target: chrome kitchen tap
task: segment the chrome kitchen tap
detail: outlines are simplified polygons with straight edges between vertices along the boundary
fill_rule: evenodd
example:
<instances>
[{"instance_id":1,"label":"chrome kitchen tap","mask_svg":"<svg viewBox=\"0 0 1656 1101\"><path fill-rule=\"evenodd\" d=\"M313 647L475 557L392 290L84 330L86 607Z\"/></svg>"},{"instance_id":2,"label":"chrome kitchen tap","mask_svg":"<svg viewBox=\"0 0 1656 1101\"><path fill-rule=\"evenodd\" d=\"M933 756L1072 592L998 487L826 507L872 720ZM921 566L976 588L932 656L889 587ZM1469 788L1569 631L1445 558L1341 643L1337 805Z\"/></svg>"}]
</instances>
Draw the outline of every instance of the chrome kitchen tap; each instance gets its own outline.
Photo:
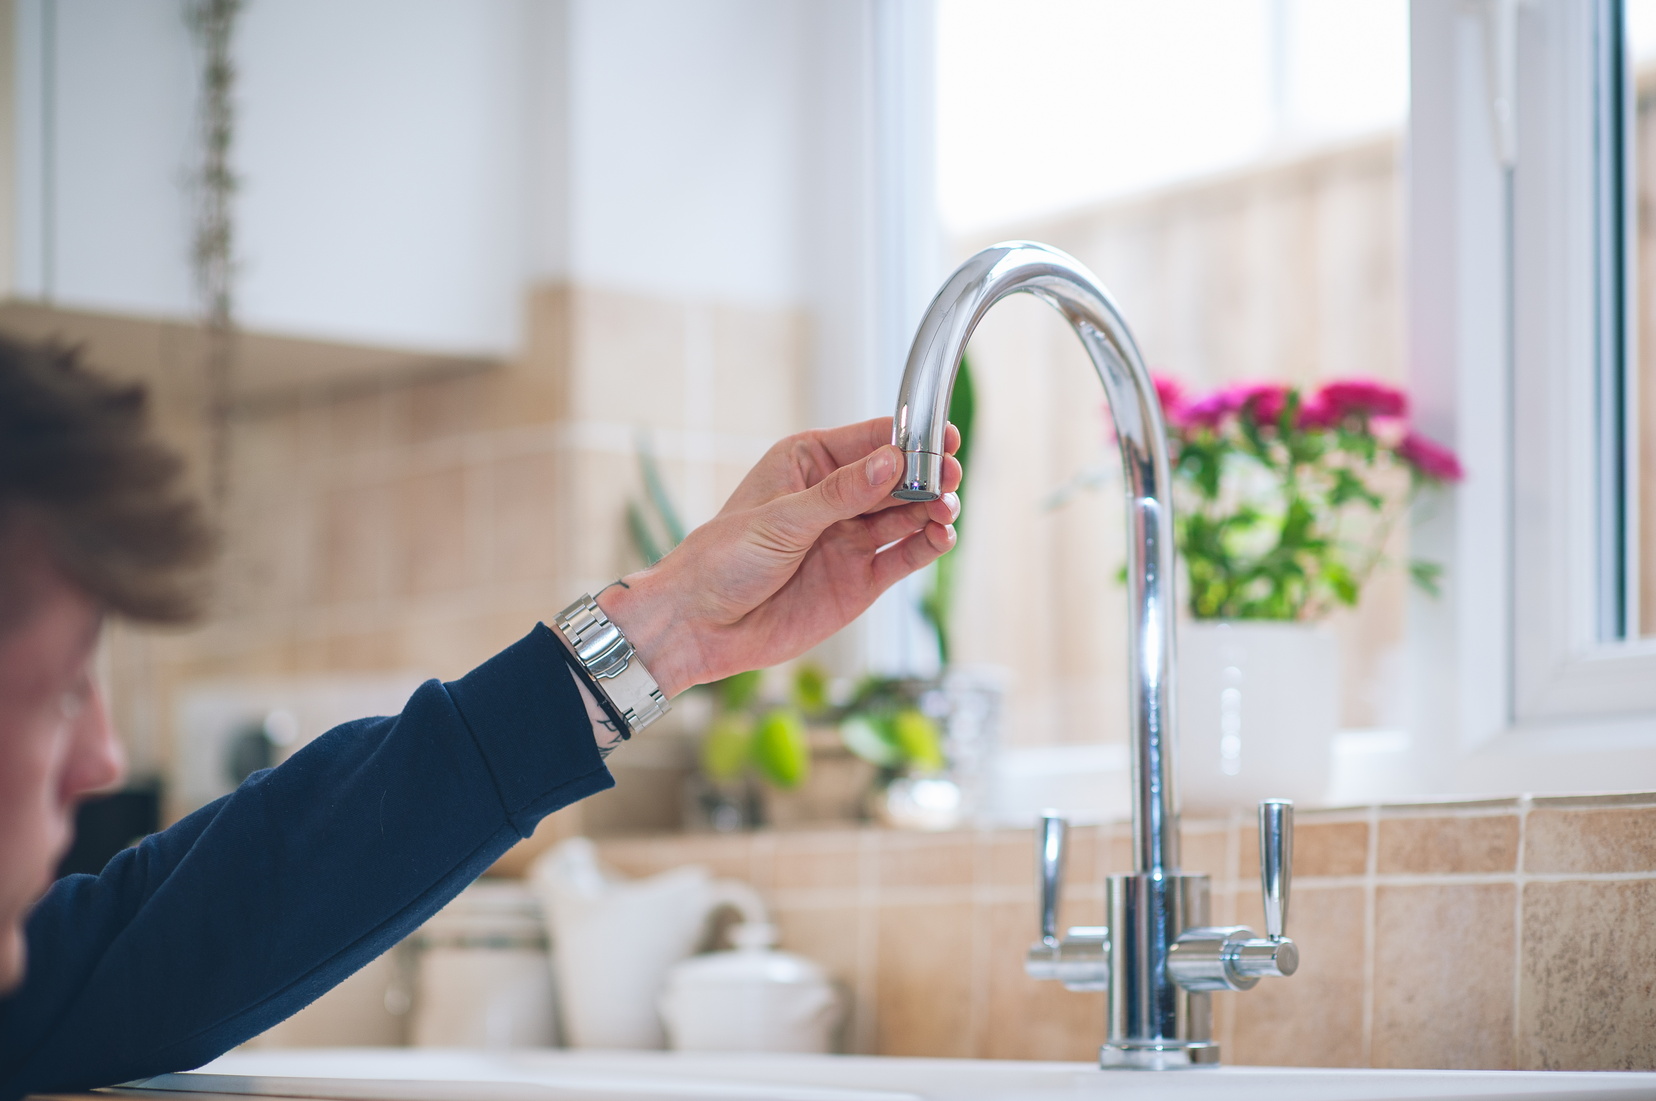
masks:
<instances>
[{"instance_id":1,"label":"chrome kitchen tap","mask_svg":"<svg viewBox=\"0 0 1656 1101\"><path fill-rule=\"evenodd\" d=\"M1100 1051L1101 1066L1157 1069L1218 1063L1220 1050L1211 1037L1210 991L1251 988L1262 975L1291 975L1298 966L1297 948L1284 934L1292 849L1292 804L1271 799L1260 806L1261 869L1268 936L1259 939L1247 928L1209 925L1209 876L1180 871L1178 805L1173 773L1174 557L1170 474L1162 407L1130 332L1108 293L1077 260L1053 248L1029 242L1009 242L983 250L958 267L931 303L912 344L897 402L893 440L905 453L904 476L893 497L924 501L940 496L948 407L958 363L975 327L992 305L1012 293L1029 293L1051 305L1071 323L1098 372L1109 403L1123 462L1127 515L1128 652L1132 685L1129 700L1132 752L1134 873L1108 877L1106 899L1107 926L1074 928L1059 936L1057 917L1066 826L1056 815L1044 817L1037 838L1041 870L1041 938L1027 951L1026 968L1032 977L1062 980L1072 990L1108 991L1107 1034Z\"/></svg>"}]
</instances>

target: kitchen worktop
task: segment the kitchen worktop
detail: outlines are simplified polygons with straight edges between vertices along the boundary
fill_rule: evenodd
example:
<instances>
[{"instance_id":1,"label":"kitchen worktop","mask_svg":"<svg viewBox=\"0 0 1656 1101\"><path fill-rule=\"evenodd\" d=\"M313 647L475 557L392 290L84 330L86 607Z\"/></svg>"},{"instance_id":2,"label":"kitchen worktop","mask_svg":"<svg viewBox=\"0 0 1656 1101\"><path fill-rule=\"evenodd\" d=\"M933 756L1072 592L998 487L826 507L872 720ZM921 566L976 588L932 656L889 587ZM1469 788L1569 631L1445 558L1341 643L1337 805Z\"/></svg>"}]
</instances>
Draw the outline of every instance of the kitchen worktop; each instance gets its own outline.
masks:
<instances>
[{"instance_id":1,"label":"kitchen worktop","mask_svg":"<svg viewBox=\"0 0 1656 1101\"><path fill-rule=\"evenodd\" d=\"M196 1072L160 1076L119 1092L149 1101L165 1096L193 1101L248 1096L361 1101L546 1101L592 1097L613 1101L725 1098L735 1101L967 1101L1107 1098L1111 1101L1200 1101L1223 1098L1227 1101L1374 1101L1434 1098L1656 1098L1656 1074L1336 1070L1229 1067L1157 1073L1102 1071L1089 1064L839 1056L707 1055L654 1052L472 1052L417 1050L331 1049L320 1051L232 1053Z\"/></svg>"}]
</instances>

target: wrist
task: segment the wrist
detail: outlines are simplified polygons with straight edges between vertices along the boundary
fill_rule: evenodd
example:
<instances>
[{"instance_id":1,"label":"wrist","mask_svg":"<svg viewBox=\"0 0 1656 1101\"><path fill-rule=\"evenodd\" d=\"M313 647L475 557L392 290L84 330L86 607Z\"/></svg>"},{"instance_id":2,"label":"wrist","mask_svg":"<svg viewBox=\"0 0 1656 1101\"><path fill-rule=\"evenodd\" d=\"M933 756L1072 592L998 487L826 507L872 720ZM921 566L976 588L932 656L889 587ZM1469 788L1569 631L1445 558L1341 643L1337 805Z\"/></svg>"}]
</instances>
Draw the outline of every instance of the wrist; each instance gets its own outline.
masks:
<instances>
[{"instance_id":1,"label":"wrist","mask_svg":"<svg viewBox=\"0 0 1656 1101\"><path fill-rule=\"evenodd\" d=\"M664 695L670 699L697 683L687 660L694 649L678 621L678 607L658 573L652 569L629 575L596 595L593 599L632 645L637 658L656 681Z\"/></svg>"}]
</instances>

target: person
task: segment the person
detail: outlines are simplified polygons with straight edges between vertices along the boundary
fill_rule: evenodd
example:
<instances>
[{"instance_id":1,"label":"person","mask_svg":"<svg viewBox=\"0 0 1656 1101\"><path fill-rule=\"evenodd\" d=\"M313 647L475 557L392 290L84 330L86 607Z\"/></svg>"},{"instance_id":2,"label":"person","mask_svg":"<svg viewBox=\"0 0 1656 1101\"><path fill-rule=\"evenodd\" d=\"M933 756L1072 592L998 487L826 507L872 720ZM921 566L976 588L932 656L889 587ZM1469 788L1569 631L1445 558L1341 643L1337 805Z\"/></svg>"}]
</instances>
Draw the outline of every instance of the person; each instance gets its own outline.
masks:
<instances>
[{"instance_id":1,"label":"person","mask_svg":"<svg viewBox=\"0 0 1656 1101\"><path fill-rule=\"evenodd\" d=\"M119 782L125 765L92 665L105 617L184 622L201 612L200 578L212 555L210 528L182 488L182 463L148 433L142 389L101 379L61 348L0 339L0 1097L97 1087L198 1066L294 1013L414 930L551 812L614 784L603 758L626 735L552 631L526 608L527 635L454 682L425 682L399 714L340 725L225 796L116 855L99 874L50 878L69 840L76 803ZM887 418L784 438L755 465L717 515L658 563L603 590L595 599L668 698L694 685L797 656L858 616L882 591L951 548L958 496L918 505L891 499L902 465ZM961 471L951 456L944 484L957 489Z\"/></svg>"}]
</instances>

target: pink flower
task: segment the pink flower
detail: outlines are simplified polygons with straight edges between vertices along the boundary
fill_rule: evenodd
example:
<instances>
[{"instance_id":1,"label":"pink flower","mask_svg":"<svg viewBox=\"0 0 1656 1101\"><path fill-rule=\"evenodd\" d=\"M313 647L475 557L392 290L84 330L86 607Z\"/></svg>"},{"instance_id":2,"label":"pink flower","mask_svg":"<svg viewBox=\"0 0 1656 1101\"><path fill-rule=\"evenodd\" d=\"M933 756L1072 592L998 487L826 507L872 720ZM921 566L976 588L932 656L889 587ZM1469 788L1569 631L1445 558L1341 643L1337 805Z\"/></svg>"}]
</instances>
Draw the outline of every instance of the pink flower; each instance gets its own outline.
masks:
<instances>
[{"instance_id":1,"label":"pink flower","mask_svg":"<svg viewBox=\"0 0 1656 1101\"><path fill-rule=\"evenodd\" d=\"M1303 403L1298 413L1298 427L1304 430L1326 429L1334 427L1342 417L1335 407L1325 400L1321 392L1314 394Z\"/></svg>"},{"instance_id":2,"label":"pink flower","mask_svg":"<svg viewBox=\"0 0 1656 1101\"><path fill-rule=\"evenodd\" d=\"M1214 428L1238 407L1235 400L1236 396L1234 390L1222 390L1184 406L1182 410L1183 420L1186 425Z\"/></svg>"},{"instance_id":3,"label":"pink flower","mask_svg":"<svg viewBox=\"0 0 1656 1101\"><path fill-rule=\"evenodd\" d=\"M1314 404L1335 422L1350 416L1401 417L1407 413L1407 396L1396 388L1377 381L1361 379L1333 380L1320 388L1308 404Z\"/></svg>"},{"instance_id":4,"label":"pink flower","mask_svg":"<svg viewBox=\"0 0 1656 1101\"><path fill-rule=\"evenodd\" d=\"M1397 448L1397 455L1423 477L1434 481L1457 482L1463 478L1464 474L1461 464L1452 450L1412 431L1406 434Z\"/></svg>"},{"instance_id":5,"label":"pink flower","mask_svg":"<svg viewBox=\"0 0 1656 1101\"><path fill-rule=\"evenodd\" d=\"M1236 408L1243 412L1259 427L1270 428L1278 426L1291 389L1285 385L1274 383L1248 384L1237 389Z\"/></svg>"},{"instance_id":6,"label":"pink flower","mask_svg":"<svg viewBox=\"0 0 1656 1101\"><path fill-rule=\"evenodd\" d=\"M1172 428L1180 425L1184 407L1184 392L1182 384L1170 376L1153 373L1152 378L1166 423Z\"/></svg>"},{"instance_id":7,"label":"pink flower","mask_svg":"<svg viewBox=\"0 0 1656 1101\"><path fill-rule=\"evenodd\" d=\"M1256 425L1263 428L1277 428L1291 392L1291 387L1277 383L1245 383L1232 386L1180 407L1182 421L1185 426L1215 428L1232 414L1244 414Z\"/></svg>"}]
</instances>

